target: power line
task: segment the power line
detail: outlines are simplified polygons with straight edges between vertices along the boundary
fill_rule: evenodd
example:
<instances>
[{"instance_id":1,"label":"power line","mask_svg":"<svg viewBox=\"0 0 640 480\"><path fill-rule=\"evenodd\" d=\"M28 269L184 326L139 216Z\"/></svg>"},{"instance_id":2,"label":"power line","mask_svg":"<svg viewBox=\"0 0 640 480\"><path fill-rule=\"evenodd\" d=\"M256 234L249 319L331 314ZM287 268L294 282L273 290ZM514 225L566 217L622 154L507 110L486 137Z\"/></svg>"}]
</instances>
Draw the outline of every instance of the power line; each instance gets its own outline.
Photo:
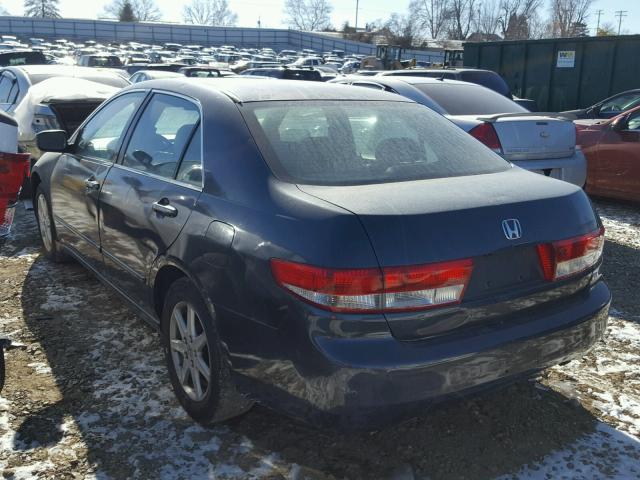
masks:
<instances>
[{"instance_id":1,"label":"power line","mask_svg":"<svg viewBox=\"0 0 640 480\"><path fill-rule=\"evenodd\" d=\"M624 11L620 10L615 12L615 16L618 17L619 23L618 31L618 35L620 35L621 31L621 26L623 18L627 16L628 11Z\"/></svg>"}]
</instances>

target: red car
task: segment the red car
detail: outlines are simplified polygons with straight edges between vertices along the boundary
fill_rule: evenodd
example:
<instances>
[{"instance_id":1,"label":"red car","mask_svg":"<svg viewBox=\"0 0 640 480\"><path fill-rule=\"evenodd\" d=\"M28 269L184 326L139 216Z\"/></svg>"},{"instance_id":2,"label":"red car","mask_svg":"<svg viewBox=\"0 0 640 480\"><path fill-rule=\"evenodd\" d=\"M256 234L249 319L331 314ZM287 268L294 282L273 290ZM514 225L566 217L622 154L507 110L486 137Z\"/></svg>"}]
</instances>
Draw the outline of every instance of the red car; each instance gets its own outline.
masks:
<instances>
[{"instance_id":1,"label":"red car","mask_svg":"<svg viewBox=\"0 0 640 480\"><path fill-rule=\"evenodd\" d=\"M581 146L587 160L587 180L585 188L589 194L605 197L640 202L640 106L608 120L576 120L577 132L577 144Z\"/></svg>"}]
</instances>

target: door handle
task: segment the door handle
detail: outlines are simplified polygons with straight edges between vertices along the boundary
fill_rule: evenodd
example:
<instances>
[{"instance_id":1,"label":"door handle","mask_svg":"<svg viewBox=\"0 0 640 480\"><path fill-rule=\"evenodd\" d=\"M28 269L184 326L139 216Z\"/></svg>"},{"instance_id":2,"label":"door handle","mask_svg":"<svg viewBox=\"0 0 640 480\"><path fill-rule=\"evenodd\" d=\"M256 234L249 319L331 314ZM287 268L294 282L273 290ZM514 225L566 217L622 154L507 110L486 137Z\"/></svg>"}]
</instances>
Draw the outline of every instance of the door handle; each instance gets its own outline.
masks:
<instances>
[{"instance_id":1,"label":"door handle","mask_svg":"<svg viewBox=\"0 0 640 480\"><path fill-rule=\"evenodd\" d=\"M84 183L86 190L90 191L93 190L99 190L100 188L100 182L96 181L94 177L87 178Z\"/></svg>"},{"instance_id":2,"label":"door handle","mask_svg":"<svg viewBox=\"0 0 640 480\"><path fill-rule=\"evenodd\" d=\"M176 217L178 213L178 210L168 203L170 202L166 199L163 199L159 201L152 204L152 209L156 212L163 216L172 217Z\"/></svg>"}]
</instances>

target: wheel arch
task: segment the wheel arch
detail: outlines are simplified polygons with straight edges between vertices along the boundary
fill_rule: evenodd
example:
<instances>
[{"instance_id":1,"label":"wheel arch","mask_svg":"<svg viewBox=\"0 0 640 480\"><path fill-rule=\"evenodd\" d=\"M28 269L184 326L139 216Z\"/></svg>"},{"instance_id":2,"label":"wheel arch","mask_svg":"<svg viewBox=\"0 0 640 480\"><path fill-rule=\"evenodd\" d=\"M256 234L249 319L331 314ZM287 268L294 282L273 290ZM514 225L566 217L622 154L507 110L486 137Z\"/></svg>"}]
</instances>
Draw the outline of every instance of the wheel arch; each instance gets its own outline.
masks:
<instances>
[{"instance_id":1,"label":"wheel arch","mask_svg":"<svg viewBox=\"0 0 640 480\"><path fill-rule=\"evenodd\" d=\"M169 289L174 282L182 278L188 279L197 289L204 301L211 314L215 317L215 310L213 304L195 276L190 273L186 265L174 258L170 257L161 257L156 262L150 274L150 285L152 292L152 303L154 311L159 319L162 317L162 312L166 295Z\"/></svg>"}]
</instances>

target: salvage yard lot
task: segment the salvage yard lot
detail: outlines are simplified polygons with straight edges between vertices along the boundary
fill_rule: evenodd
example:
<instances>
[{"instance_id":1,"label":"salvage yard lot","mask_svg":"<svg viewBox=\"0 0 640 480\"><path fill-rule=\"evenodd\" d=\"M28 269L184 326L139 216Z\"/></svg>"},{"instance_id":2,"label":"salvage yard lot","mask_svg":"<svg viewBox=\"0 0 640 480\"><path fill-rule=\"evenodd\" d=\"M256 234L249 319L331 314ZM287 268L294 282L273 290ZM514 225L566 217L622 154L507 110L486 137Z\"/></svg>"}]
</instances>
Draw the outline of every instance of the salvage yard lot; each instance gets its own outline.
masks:
<instances>
[{"instance_id":1,"label":"salvage yard lot","mask_svg":"<svg viewBox=\"0 0 640 480\"><path fill-rule=\"evenodd\" d=\"M33 214L19 207L12 235L0 247L0 332L27 347L8 354L7 384L0 400L0 470L5 478L288 478L292 479L531 478L640 478L640 285L640 208L609 203L596 204L607 230L603 271L614 295L607 336L584 359L545 371L536 381L527 381L496 391L442 405L418 418L379 431L344 434L317 430L260 407L224 426L201 428L185 415L170 390L158 337L118 299L78 264L53 265L42 256Z\"/></svg>"}]
</instances>

